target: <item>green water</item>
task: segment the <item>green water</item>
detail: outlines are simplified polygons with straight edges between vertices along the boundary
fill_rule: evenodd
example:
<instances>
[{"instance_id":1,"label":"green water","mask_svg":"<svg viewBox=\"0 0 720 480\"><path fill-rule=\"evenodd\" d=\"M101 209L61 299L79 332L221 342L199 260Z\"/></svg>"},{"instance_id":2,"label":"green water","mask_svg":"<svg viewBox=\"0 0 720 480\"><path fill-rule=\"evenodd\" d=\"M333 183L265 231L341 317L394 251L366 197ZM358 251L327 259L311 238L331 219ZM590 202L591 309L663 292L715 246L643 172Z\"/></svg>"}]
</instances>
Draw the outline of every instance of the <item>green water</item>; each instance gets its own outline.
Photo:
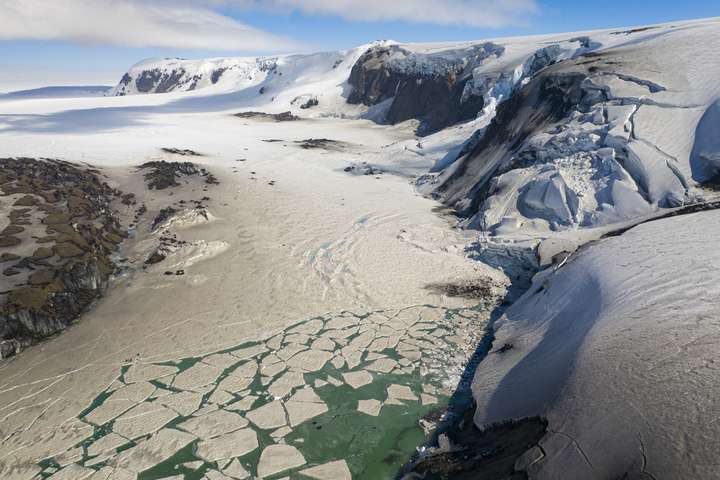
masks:
<instances>
[{"instance_id":1,"label":"green water","mask_svg":"<svg viewBox=\"0 0 720 480\"><path fill-rule=\"evenodd\" d=\"M449 399L437 394L438 404L423 406L419 401L423 383L439 387L438 381L444 372L422 376L418 371L423 362L437 362L432 353L423 350L423 359L415 364L414 373L397 373L385 374L372 372L373 382L358 389L345 384L338 386L329 384L313 389L327 406L328 411L297 426L284 438L284 442L297 448L306 459L306 465L267 478L272 480L288 476L293 479L306 479L296 473L309 466L320 465L337 460L345 460L355 480L390 480L424 442L425 434L418 421L431 412L443 407ZM182 474L186 480L200 480L208 470L219 470L222 465L203 461L195 455L196 440L167 459L140 474L138 480L154 480ZM404 401L404 405L383 405L377 417L358 412L358 401L371 399L382 401L387 398L387 388L394 384L409 387L417 397L418 401ZM341 379L343 373L364 369L370 364L365 351L361 364L351 370L345 365L338 369L329 362L320 371L304 374L305 385L313 386L316 380L327 381L328 377ZM239 459L248 472L256 476L259 458L264 448L276 443L268 432L250 424L257 435L259 448ZM453 325L473 317L474 310L452 310L441 309L441 320L426 319L450 335L455 333ZM255 409L274 400L267 393L269 384L264 386L259 371L248 388L249 393L258 397L251 407ZM80 464L92 459L87 454L87 447L112 431L114 419L105 424L95 426L93 434L76 445L84 448L85 454ZM372 314L380 311L360 315L344 312L333 316L315 317L288 327L285 332L305 323L320 320L326 322L333 318L350 318L357 321L357 325ZM161 365L177 367L178 373L188 370L204 359L203 355L157 363ZM226 368L213 383L217 385L234 370L249 361L261 361L273 352L267 350L247 360L240 360ZM83 420L93 410L102 406L113 392L108 390L99 393L95 399L78 417ZM182 391L169 384L169 380L150 380L160 394ZM42 476L46 478L59 468L53 459L46 459L38 465L44 469ZM259 345L258 341L245 343L216 353L228 353ZM378 353L395 360L403 358L393 347ZM118 452L132 448L149 436L132 440L118 448ZM162 428L175 428L189 417L179 416ZM129 366L123 366L119 373L119 383L124 383ZM202 461L202 466L195 471L181 464ZM212 389L203 395L201 408L205 406L213 394ZM448 344L437 349L452 354L454 346ZM246 413L233 410L233 401L222 407L242 415ZM311 339L319 338L327 329L321 328ZM107 463L102 462L88 468L99 469ZM424 309L439 310L424 306L414 307L420 312ZM347 337L347 343L361 334L356 333ZM242 398L237 392L229 392L236 400ZM145 402L157 401L152 397Z\"/></svg>"}]
</instances>

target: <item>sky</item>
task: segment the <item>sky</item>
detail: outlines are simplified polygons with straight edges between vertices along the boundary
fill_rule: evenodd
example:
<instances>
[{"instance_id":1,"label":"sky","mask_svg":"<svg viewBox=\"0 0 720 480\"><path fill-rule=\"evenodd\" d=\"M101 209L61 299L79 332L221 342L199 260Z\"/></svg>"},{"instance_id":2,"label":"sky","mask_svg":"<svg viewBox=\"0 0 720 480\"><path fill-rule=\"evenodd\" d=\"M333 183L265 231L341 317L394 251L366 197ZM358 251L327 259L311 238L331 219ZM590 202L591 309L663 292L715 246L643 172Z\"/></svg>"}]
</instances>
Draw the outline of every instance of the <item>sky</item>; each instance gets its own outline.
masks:
<instances>
[{"instance_id":1,"label":"sky","mask_svg":"<svg viewBox=\"0 0 720 480\"><path fill-rule=\"evenodd\" d=\"M219 56L264 55L350 48L380 39L391 39L404 42L454 41L632 26L720 16L720 0L609 0L590 2L571 0L0 0L0 92L51 85L113 85L131 65L144 58L157 57L197 58Z\"/></svg>"}]
</instances>

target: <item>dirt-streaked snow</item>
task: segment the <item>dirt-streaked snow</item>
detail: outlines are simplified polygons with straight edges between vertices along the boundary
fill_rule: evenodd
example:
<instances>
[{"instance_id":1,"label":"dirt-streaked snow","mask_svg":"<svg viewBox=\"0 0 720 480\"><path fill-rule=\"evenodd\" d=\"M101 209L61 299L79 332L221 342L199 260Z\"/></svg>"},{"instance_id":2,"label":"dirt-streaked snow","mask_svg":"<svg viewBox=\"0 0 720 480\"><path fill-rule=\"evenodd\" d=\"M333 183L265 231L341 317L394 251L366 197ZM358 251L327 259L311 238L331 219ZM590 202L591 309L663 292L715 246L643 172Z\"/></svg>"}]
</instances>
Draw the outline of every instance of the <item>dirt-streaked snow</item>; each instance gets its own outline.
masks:
<instances>
[{"instance_id":1,"label":"dirt-streaked snow","mask_svg":"<svg viewBox=\"0 0 720 480\"><path fill-rule=\"evenodd\" d=\"M496 345L513 345L507 352L490 354L477 368L473 389L478 405L475 422L482 425L511 418L539 415L549 418L549 433L540 444L547 457L531 468L532 478L572 478L595 479L619 478L627 472L648 472L654 478L714 478L717 472L718 428L720 380L716 368L720 321L717 299L720 294L720 254L710 246L720 231L720 212L713 211L644 223L618 237L605 239L576 253L560 270L539 275L532 289L495 324Z\"/></svg>"}]
</instances>

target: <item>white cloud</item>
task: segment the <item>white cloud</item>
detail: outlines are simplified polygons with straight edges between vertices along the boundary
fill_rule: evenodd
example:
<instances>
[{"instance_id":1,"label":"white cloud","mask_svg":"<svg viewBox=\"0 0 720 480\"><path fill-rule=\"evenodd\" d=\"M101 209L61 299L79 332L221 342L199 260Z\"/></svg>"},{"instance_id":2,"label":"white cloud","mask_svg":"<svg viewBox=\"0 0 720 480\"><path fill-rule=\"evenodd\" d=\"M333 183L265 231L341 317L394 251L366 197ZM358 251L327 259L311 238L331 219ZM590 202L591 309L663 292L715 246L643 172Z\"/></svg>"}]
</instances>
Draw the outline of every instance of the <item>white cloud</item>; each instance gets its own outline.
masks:
<instances>
[{"instance_id":1,"label":"white cloud","mask_svg":"<svg viewBox=\"0 0 720 480\"><path fill-rule=\"evenodd\" d=\"M114 68L97 68L93 66L79 65L69 65L64 69L48 65L2 64L0 71L0 94L20 90L31 89L49 86L105 85L110 86L115 85L124 72L127 65L121 64Z\"/></svg>"},{"instance_id":2,"label":"white cloud","mask_svg":"<svg viewBox=\"0 0 720 480\"><path fill-rule=\"evenodd\" d=\"M0 40L19 39L61 40L85 44L100 44L136 47L160 47L236 51L265 51L296 50L299 45L288 39L265 32L213 11L205 1L129 0L0 0Z\"/></svg>"},{"instance_id":3,"label":"white cloud","mask_svg":"<svg viewBox=\"0 0 720 480\"><path fill-rule=\"evenodd\" d=\"M400 21L444 25L461 25L493 28L527 23L529 16L536 14L539 10L536 0L204 0L212 4L232 4L242 8L268 9L274 11L300 11L305 13L337 16L345 19L359 21Z\"/></svg>"},{"instance_id":4,"label":"white cloud","mask_svg":"<svg viewBox=\"0 0 720 480\"><path fill-rule=\"evenodd\" d=\"M305 47L290 39L255 28L218 12L219 7L230 6L240 11L259 10L282 14L298 11L308 15L320 15L342 18L353 21L398 21L446 25L462 25L480 27L498 27L525 23L530 15L537 13L536 0L0 0L0 40L21 39L59 40L87 44L237 51L297 51Z\"/></svg>"}]
</instances>

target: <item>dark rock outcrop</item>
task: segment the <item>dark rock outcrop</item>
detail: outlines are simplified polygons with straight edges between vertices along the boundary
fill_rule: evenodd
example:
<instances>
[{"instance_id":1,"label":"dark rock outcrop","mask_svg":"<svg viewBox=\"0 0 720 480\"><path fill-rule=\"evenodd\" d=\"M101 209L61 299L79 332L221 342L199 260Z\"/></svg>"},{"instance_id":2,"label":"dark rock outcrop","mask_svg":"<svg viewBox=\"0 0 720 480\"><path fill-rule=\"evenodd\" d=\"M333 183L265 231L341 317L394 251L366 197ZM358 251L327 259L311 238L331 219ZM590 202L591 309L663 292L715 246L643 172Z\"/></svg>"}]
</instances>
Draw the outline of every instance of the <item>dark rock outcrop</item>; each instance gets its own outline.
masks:
<instances>
[{"instance_id":1,"label":"dark rock outcrop","mask_svg":"<svg viewBox=\"0 0 720 480\"><path fill-rule=\"evenodd\" d=\"M316 95L307 94L305 95L301 95L294 98L291 102L292 105L299 105L299 108L304 109L309 109L318 105L319 105L319 101Z\"/></svg>"},{"instance_id":2,"label":"dark rock outcrop","mask_svg":"<svg viewBox=\"0 0 720 480\"><path fill-rule=\"evenodd\" d=\"M117 86L113 89L112 94L120 96L125 95L191 91L218 84L222 78L232 75L252 76L261 73L274 74L277 68L277 58L262 58L258 57L254 59L243 59L235 62L228 59L216 59L192 61L176 58L154 59L137 64L124 74Z\"/></svg>"},{"instance_id":3,"label":"dark rock outcrop","mask_svg":"<svg viewBox=\"0 0 720 480\"><path fill-rule=\"evenodd\" d=\"M156 230L158 226L165 222L177 214L177 210L172 207L166 207L160 210L160 211L153 220L151 226L151 231Z\"/></svg>"},{"instance_id":4,"label":"dark rock outcrop","mask_svg":"<svg viewBox=\"0 0 720 480\"><path fill-rule=\"evenodd\" d=\"M396 45L372 47L363 54L352 68L348 83L354 88L346 101L352 104L377 105L383 102L389 103L385 116L387 122L393 124L412 119L419 120L418 134L429 134L453 124L474 118L484 105L484 99L480 96L466 92L466 85L472 78L473 69L490 57L499 57L504 53L504 47L491 43L484 43L465 50L443 55L421 54L411 52Z\"/></svg>"},{"instance_id":5,"label":"dark rock outcrop","mask_svg":"<svg viewBox=\"0 0 720 480\"><path fill-rule=\"evenodd\" d=\"M202 156L201 154L192 150L188 149L181 149L168 147L164 147L160 149L166 153L174 154L184 156Z\"/></svg>"},{"instance_id":6,"label":"dark rock outcrop","mask_svg":"<svg viewBox=\"0 0 720 480\"><path fill-rule=\"evenodd\" d=\"M185 78L186 72L184 69L180 68L169 71L164 71L157 69L147 70L142 72L135 81L136 87L139 92L146 93L154 91L156 93L165 93L176 89L181 79Z\"/></svg>"},{"instance_id":7,"label":"dark rock outcrop","mask_svg":"<svg viewBox=\"0 0 720 480\"><path fill-rule=\"evenodd\" d=\"M440 435L436 434L425 454L404 466L396 477L401 480L522 480L527 478L526 470L533 462L542 457L538 444L547 431L548 421L537 417L514 420L490 426L484 430L477 429L472 419L474 408L469 408L451 424L443 428L444 432Z\"/></svg>"},{"instance_id":8,"label":"dark rock outcrop","mask_svg":"<svg viewBox=\"0 0 720 480\"><path fill-rule=\"evenodd\" d=\"M292 121L300 120L300 117L295 116L289 111L273 114L262 112L250 111L233 114L237 117L245 119L252 119L269 120L277 122L281 122Z\"/></svg>"},{"instance_id":9,"label":"dark rock outcrop","mask_svg":"<svg viewBox=\"0 0 720 480\"><path fill-rule=\"evenodd\" d=\"M149 189L161 190L179 186L178 180L182 177L196 176L203 177L207 185L216 185L220 183L215 176L204 168L199 167L193 163L189 162L169 162L164 161L154 161L146 162L137 168L144 171L144 178ZM179 152L192 152L190 153L179 153L182 155L200 155L190 150L183 150Z\"/></svg>"},{"instance_id":10,"label":"dark rock outcrop","mask_svg":"<svg viewBox=\"0 0 720 480\"><path fill-rule=\"evenodd\" d=\"M299 141L294 141L303 149L308 149L341 150L345 144L342 142L335 140L328 139L322 138L312 138Z\"/></svg>"},{"instance_id":11,"label":"dark rock outcrop","mask_svg":"<svg viewBox=\"0 0 720 480\"><path fill-rule=\"evenodd\" d=\"M10 221L22 244L34 242L39 245L29 258L14 253L14 245L3 245L2 261L7 266L5 275L11 274L22 281L12 283L12 288L0 293L0 357L10 356L25 346L35 343L66 328L101 295L115 269L111 257L126 236L109 204L122 194L102 182L95 171L65 162L24 158L0 158L0 187L4 196L22 193L21 199L35 198L35 202L20 202L31 206L11 210ZM18 229L43 228L47 236L41 239Z\"/></svg>"},{"instance_id":12,"label":"dark rock outcrop","mask_svg":"<svg viewBox=\"0 0 720 480\"><path fill-rule=\"evenodd\" d=\"M216 84L224 73L227 71L227 68L217 68L219 69L214 70L211 75L211 82L212 84Z\"/></svg>"},{"instance_id":13,"label":"dark rock outcrop","mask_svg":"<svg viewBox=\"0 0 720 480\"><path fill-rule=\"evenodd\" d=\"M316 97L312 97L300 105L301 110L302 109L309 109L311 108L319 105L319 101Z\"/></svg>"}]
</instances>

